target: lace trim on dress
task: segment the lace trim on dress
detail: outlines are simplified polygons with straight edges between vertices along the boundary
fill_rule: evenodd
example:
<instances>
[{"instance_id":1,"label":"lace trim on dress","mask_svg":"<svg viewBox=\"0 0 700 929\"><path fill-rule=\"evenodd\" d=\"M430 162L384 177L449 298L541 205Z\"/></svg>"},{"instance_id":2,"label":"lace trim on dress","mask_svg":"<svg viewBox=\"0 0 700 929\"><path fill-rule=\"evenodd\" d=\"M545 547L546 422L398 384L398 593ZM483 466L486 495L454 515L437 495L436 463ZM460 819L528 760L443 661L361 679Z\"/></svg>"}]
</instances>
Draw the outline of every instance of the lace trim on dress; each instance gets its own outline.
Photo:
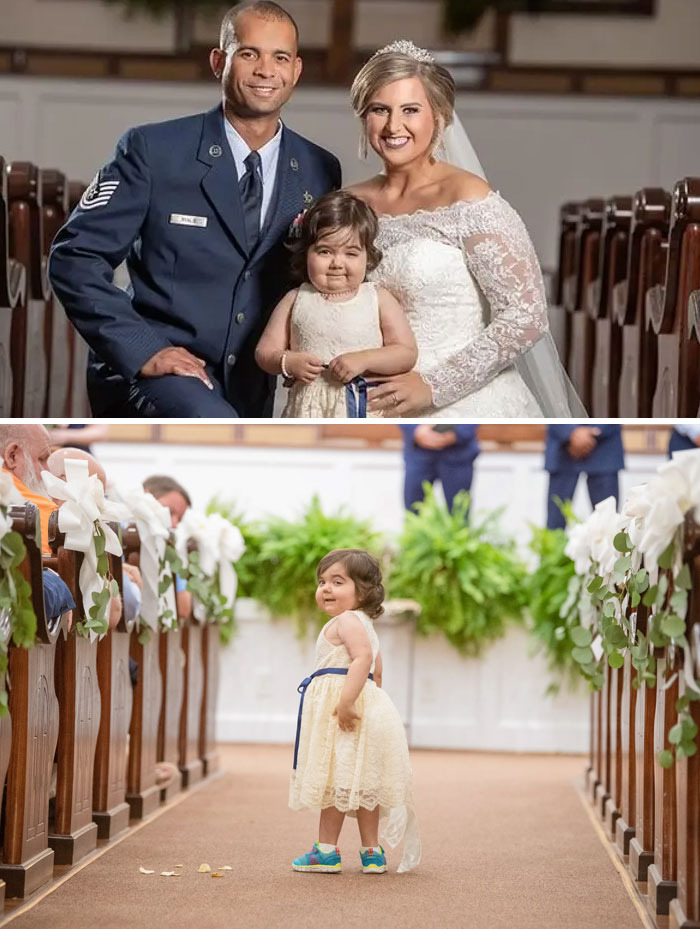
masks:
<instances>
[{"instance_id":1,"label":"lace trim on dress","mask_svg":"<svg viewBox=\"0 0 700 929\"><path fill-rule=\"evenodd\" d=\"M420 374L432 389L434 407L442 408L481 388L528 350L549 330L544 284L538 260L525 226L518 214L498 193L493 191L479 201L459 201L449 206L407 214L382 216L382 241L391 245L405 238L426 237L451 244L462 250L468 268L489 304L490 322L479 336L441 361L439 367L420 369Z\"/></svg>"}]
</instances>

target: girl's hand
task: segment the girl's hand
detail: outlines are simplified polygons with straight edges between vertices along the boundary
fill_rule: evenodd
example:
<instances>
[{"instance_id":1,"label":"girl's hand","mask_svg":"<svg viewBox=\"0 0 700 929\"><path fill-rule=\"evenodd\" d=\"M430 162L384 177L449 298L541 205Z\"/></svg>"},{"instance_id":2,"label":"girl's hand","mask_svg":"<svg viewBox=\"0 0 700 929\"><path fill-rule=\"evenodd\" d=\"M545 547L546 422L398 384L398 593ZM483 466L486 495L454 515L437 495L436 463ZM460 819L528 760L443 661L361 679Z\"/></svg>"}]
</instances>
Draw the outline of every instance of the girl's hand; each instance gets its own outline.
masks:
<instances>
[{"instance_id":1,"label":"girl's hand","mask_svg":"<svg viewBox=\"0 0 700 929\"><path fill-rule=\"evenodd\" d=\"M344 384L349 383L356 376L363 373L365 367L359 353L352 352L337 356L331 360L328 366L328 370L332 377Z\"/></svg>"},{"instance_id":2,"label":"girl's hand","mask_svg":"<svg viewBox=\"0 0 700 929\"><path fill-rule=\"evenodd\" d=\"M285 366L290 375L296 380L309 384L316 380L323 371L323 363L321 359L306 352L301 352L287 351L285 358Z\"/></svg>"},{"instance_id":3,"label":"girl's hand","mask_svg":"<svg viewBox=\"0 0 700 929\"><path fill-rule=\"evenodd\" d=\"M380 413L385 417L404 416L413 415L426 412L432 408L432 391L429 385L423 380L418 372L414 370L405 374L371 378L380 385L370 390L368 408L371 412Z\"/></svg>"},{"instance_id":4,"label":"girl's hand","mask_svg":"<svg viewBox=\"0 0 700 929\"><path fill-rule=\"evenodd\" d=\"M340 729L344 731L354 731L356 723L361 717L355 712L354 705L339 702L334 710L332 715L337 717Z\"/></svg>"}]
</instances>

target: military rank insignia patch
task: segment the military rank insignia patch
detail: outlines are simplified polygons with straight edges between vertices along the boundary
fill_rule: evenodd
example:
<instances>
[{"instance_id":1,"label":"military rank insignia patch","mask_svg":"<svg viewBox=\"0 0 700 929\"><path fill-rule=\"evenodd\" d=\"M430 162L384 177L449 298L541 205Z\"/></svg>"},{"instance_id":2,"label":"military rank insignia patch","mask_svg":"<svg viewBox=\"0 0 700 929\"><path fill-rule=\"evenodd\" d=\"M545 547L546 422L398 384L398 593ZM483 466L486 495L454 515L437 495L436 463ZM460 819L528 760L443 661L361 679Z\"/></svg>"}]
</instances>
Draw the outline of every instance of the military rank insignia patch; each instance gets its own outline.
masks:
<instances>
[{"instance_id":1,"label":"military rank insignia patch","mask_svg":"<svg viewBox=\"0 0 700 929\"><path fill-rule=\"evenodd\" d=\"M106 180L100 181L98 173L84 192L80 200L80 207L85 210L93 209L107 204L111 198L120 182L117 180Z\"/></svg>"}]
</instances>

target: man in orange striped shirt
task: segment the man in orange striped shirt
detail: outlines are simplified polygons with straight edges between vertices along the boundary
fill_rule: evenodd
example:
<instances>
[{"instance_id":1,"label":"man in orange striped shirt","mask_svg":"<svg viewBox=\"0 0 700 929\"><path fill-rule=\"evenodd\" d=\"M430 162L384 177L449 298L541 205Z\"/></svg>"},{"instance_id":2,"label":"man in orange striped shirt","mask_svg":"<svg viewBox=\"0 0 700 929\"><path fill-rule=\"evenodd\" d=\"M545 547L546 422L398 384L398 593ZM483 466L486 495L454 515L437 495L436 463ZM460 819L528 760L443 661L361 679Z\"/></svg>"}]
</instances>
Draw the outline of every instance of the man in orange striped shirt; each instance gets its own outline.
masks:
<instances>
[{"instance_id":1,"label":"man in orange striped shirt","mask_svg":"<svg viewBox=\"0 0 700 929\"><path fill-rule=\"evenodd\" d=\"M9 424L0 426L0 460L3 470L10 474L17 492L15 503L31 502L36 505L40 512L41 536L42 552L50 555L50 548L48 544L48 522L50 514L57 508L55 502L49 498L41 480L41 472L48 469L47 463L51 448L49 433L42 425Z\"/></svg>"}]
</instances>

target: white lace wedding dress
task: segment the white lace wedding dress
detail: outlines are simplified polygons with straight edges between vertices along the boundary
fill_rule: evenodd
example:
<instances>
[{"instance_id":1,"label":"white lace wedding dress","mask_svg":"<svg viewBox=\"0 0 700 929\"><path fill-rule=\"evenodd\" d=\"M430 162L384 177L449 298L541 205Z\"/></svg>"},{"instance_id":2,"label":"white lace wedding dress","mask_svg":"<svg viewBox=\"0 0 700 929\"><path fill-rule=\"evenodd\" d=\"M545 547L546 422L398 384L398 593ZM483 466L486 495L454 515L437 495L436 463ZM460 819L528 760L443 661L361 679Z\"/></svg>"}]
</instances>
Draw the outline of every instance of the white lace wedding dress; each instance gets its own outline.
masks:
<instances>
[{"instance_id":1,"label":"white lace wedding dress","mask_svg":"<svg viewBox=\"0 0 700 929\"><path fill-rule=\"evenodd\" d=\"M547 416L514 365L548 330L546 300L540 267L526 228L515 210L496 192L490 192L485 198L405 215L380 215L378 243L384 259L370 277L390 290L404 306L419 347L417 369L432 389L434 409L426 412L427 416L445 418L478 417L518 418Z\"/></svg>"}]
</instances>

